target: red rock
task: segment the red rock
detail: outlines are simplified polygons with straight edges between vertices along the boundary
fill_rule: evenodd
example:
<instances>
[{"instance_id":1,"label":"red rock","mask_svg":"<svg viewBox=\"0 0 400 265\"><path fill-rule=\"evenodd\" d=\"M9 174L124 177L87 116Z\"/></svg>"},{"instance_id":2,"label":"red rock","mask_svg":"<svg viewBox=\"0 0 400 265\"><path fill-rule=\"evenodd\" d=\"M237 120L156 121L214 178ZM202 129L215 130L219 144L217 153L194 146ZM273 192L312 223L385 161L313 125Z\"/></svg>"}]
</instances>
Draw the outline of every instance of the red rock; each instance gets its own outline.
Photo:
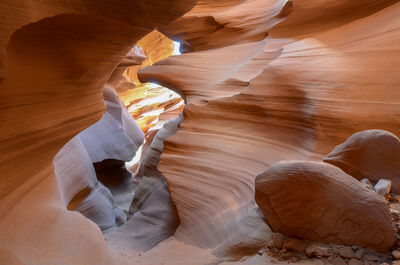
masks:
<instances>
[{"instance_id":1,"label":"red rock","mask_svg":"<svg viewBox=\"0 0 400 265\"><path fill-rule=\"evenodd\" d=\"M363 130L365 131L358 132L349 137L345 142L335 147L335 148L331 153L324 157L324 161L339 167L348 174L358 179L367 178L375 182L382 178L388 179L392 181L392 187L394 192L400 192L400 141L395 135L387 131L381 130Z\"/></svg>"},{"instance_id":2,"label":"red rock","mask_svg":"<svg viewBox=\"0 0 400 265\"><path fill-rule=\"evenodd\" d=\"M389 209L385 200L378 195L365 189L359 182L336 167L322 162L286 161L277 163L263 173L257 176L255 183L255 200L263 212L267 221L274 231L289 236L321 242L348 245L355 245L374 249L380 251L388 251L395 242L395 234Z\"/></svg>"}]
</instances>

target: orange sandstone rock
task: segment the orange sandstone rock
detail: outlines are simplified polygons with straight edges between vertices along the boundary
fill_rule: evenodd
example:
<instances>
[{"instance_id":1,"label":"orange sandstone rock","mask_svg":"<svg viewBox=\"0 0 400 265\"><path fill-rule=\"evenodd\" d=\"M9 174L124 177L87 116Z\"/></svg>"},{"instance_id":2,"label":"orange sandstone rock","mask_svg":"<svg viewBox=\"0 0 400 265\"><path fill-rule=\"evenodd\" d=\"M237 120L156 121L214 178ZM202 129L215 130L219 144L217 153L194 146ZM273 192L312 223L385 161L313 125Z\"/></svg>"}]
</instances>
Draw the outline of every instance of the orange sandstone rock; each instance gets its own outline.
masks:
<instances>
[{"instance_id":1,"label":"orange sandstone rock","mask_svg":"<svg viewBox=\"0 0 400 265\"><path fill-rule=\"evenodd\" d=\"M263 212L267 221L273 230L289 236L327 243L333 243L347 245L354 245L374 249L382 252L387 251L392 247L395 241L395 233L389 209L385 200L378 195L364 188L359 182L336 167L326 163L320 162L292 161L284 161L273 165L267 170L256 177L255 184L255 200Z\"/></svg>"},{"instance_id":2,"label":"orange sandstone rock","mask_svg":"<svg viewBox=\"0 0 400 265\"><path fill-rule=\"evenodd\" d=\"M343 143L335 147L331 153L324 157L324 161L339 167L348 174L360 180L364 178L367 178L377 183L381 179L391 179L393 191L400 192L400 140L393 134L383 130L365 130L354 134Z\"/></svg>"}]
</instances>

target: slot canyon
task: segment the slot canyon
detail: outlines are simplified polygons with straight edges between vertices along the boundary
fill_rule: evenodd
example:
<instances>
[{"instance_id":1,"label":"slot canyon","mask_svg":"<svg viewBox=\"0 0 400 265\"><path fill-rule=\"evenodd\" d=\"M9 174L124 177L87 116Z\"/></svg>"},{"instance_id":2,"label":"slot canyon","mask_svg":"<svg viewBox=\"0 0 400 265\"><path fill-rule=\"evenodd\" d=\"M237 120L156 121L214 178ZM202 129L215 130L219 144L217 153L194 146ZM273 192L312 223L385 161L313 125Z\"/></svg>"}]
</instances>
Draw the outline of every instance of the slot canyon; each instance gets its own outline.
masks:
<instances>
[{"instance_id":1,"label":"slot canyon","mask_svg":"<svg viewBox=\"0 0 400 265\"><path fill-rule=\"evenodd\" d=\"M229 265L288 264L311 265L400 265L400 0L154 0L0 0L0 265Z\"/></svg>"}]
</instances>

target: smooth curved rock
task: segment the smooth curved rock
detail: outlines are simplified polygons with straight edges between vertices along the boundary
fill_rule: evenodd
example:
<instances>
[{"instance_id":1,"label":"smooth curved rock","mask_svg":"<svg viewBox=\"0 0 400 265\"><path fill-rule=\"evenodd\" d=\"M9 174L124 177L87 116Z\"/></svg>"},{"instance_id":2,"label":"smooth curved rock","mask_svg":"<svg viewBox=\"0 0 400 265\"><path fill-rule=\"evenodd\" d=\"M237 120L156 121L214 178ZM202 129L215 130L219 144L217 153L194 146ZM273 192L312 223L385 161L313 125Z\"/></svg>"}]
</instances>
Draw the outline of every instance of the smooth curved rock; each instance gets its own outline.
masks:
<instances>
[{"instance_id":1,"label":"smooth curved rock","mask_svg":"<svg viewBox=\"0 0 400 265\"><path fill-rule=\"evenodd\" d=\"M184 40L195 51L208 50L238 44L261 41L268 35L268 31L277 24L283 21L290 11L292 5L290 0L247 0L211 1L203 0L198 2L196 6L182 17L166 26L160 28L160 31L173 39L180 40Z\"/></svg>"},{"instance_id":2,"label":"smooth curved rock","mask_svg":"<svg viewBox=\"0 0 400 265\"><path fill-rule=\"evenodd\" d=\"M347 245L354 245L374 249L381 252L388 251L393 245L395 241L395 232L388 206L383 198L363 187L359 182L336 167L323 162L291 161L283 161L275 164L256 177L255 184L255 200L263 212L267 221L274 231L282 233L289 236L327 243L333 243Z\"/></svg>"},{"instance_id":3,"label":"smooth curved rock","mask_svg":"<svg viewBox=\"0 0 400 265\"><path fill-rule=\"evenodd\" d=\"M139 185L136 187L134 196L129 211L131 216L127 222L117 230L107 235L107 240L111 248L130 252L130 249L134 248L146 251L173 235L179 224L179 219L176 208L171 199L167 182L164 177L157 169L160 157L164 147L163 143L166 138L176 133L183 118L181 115L165 123L150 142L151 144L139 168L140 180Z\"/></svg>"},{"instance_id":4,"label":"smooth curved rock","mask_svg":"<svg viewBox=\"0 0 400 265\"><path fill-rule=\"evenodd\" d=\"M0 36L0 255L6 256L6 262L30 264L122 264L113 259L98 226L78 213L67 210L55 177L52 162L55 155L71 138L99 120L104 112L101 90L124 58L138 40L157 27L185 40L189 50L202 51L201 65L197 65L199 54L194 52L158 65L159 69L148 75L145 79L166 79L173 89L180 85L185 97L198 104L188 105L184 113L185 119L178 133L167 139L159 167L166 179L181 222L172 241L167 240L140 257L134 249L129 249L121 255L126 263L187 265L214 262L210 249L225 243L227 248L219 249L226 255L240 253L237 248L239 224L253 210L254 177L271 164L283 159L302 159L319 160L356 131L378 128L400 135L398 123L399 109L399 22L400 5L395 0L337 1L292 0L293 6L281 0L200 0L188 17L178 18L192 7L194 0L132 0L73 0L22 1L6 0L0 2L1 23ZM293 20L274 34L270 34L288 13ZM135 85L112 78L121 93ZM251 258L255 264L265 264L266 255L256 256ZM139 52L131 60L139 63L142 59ZM220 57L241 58L236 66L235 60L224 60ZM227 74L223 73L224 67L235 70ZM151 213L149 220L156 219L158 214ZM110 210L106 217L111 219L113 214Z\"/></svg>"},{"instance_id":5,"label":"smooth curved rock","mask_svg":"<svg viewBox=\"0 0 400 265\"><path fill-rule=\"evenodd\" d=\"M366 178L375 182L379 181L379 179L390 179L392 182L392 189L396 192L400 192L400 139L388 131L380 130L366 130L364 131L358 132L349 137L345 142L335 147L333 151L324 157L323 161L339 167L348 174L359 180Z\"/></svg>"},{"instance_id":6,"label":"smooth curved rock","mask_svg":"<svg viewBox=\"0 0 400 265\"><path fill-rule=\"evenodd\" d=\"M0 106L0 170L1 174L0 191L0 253L8 253L11 261L16 263L20 260L25 264L102 264L106 265L121 264L108 249L103 236L98 226L78 213L67 210L54 174L53 159L57 152L70 140L80 132L100 119L105 110L102 93L102 89L115 68L134 44L142 37L157 27L171 22L189 10L193 5L193 1L124 1L61 1L57 0L45 1L19 1L8 0L0 2L0 11L3 25L0 29Z\"/></svg>"},{"instance_id":7,"label":"smooth curved rock","mask_svg":"<svg viewBox=\"0 0 400 265\"><path fill-rule=\"evenodd\" d=\"M266 38L266 46L238 68L228 80L244 74L243 82L231 82L226 86L226 79L220 79L205 89L207 81L223 75L215 69L218 65L221 69L226 62L213 55L208 67L203 64L196 68L199 56L207 63L207 54L225 53L232 58L248 51L252 44L243 44L211 50L189 53L165 60L153 66L141 70L139 76L146 74L146 79L154 78L168 83L173 87L180 87L189 100L184 111L185 118L177 134L167 139L159 168L167 180L181 221L174 238L200 246L212 248L223 242L237 230L237 223L247 214L254 195L253 185L255 176L271 165L281 160L306 160L319 161L338 144L345 141L351 134L364 129L380 128L400 135L397 118L400 114L398 86L400 78L396 71L400 66L400 56L392 56L399 53L400 21L395 19L400 11L400 4L396 3L382 10L370 9L375 13L351 21L339 27L299 38L281 39ZM225 93L233 89L234 84L235 95ZM207 70L206 80L201 79ZM235 55L229 52L235 47ZM226 67L233 68L228 62Z\"/></svg>"},{"instance_id":8,"label":"smooth curved rock","mask_svg":"<svg viewBox=\"0 0 400 265\"><path fill-rule=\"evenodd\" d=\"M292 4L292 9L290 15L281 23L276 26L270 31L271 35L281 37L306 35L314 32L323 31L342 25L369 15L392 4L396 3L396 0L365 0L361 2L349 0L343 0L339 1L333 0L291 0Z\"/></svg>"},{"instance_id":9,"label":"smooth curved rock","mask_svg":"<svg viewBox=\"0 0 400 265\"><path fill-rule=\"evenodd\" d=\"M132 175L122 173L122 178L117 175L119 169L109 165L108 169L114 169L118 171L114 174L106 170L107 166L105 161L112 159L122 162L131 160L138 150L144 139L143 133L121 102L112 88L105 86L104 91L104 99L107 110L100 120L77 135L58 152L54 160L55 171L64 200L69 210L78 211L98 225L103 232L107 232L126 221L130 202L133 197L133 184ZM114 183L109 185L112 191L98 181L97 172L102 178L106 185L114 178ZM96 173L93 163L100 163L104 164L104 168L98 167ZM117 181L127 186L115 188ZM118 198L118 206L115 201L114 196Z\"/></svg>"}]
</instances>

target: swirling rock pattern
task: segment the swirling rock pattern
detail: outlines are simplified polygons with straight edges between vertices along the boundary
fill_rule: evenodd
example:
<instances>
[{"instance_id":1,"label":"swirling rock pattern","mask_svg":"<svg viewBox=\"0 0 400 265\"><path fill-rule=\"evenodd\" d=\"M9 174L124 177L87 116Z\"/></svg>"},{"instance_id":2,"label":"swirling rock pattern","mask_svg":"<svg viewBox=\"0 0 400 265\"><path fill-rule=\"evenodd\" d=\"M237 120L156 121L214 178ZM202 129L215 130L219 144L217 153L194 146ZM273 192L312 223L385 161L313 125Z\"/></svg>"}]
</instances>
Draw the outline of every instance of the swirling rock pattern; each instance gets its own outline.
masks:
<instances>
[{"instance_id":1,"label":"swirling rock pattern","mask_svg":"<svg viewBox=\"0 0 400 265\"><path fill-rule=\"evenodd\" d=\"M114 168L112 164L107 166L107 162L111 159L119 161L128 161L132 159L144 139L143 133L118 98L115 92L110 87L104 87L104 98L107 110L99 121L77 135L60 150L55 157L54 162L55 171L64 200L69 210L75 210L80 212L89 219L95 222L104 233L125 222L127 217L123 210L127 211L133 196L133 182L131 174L127 171L119 172L121 177L117 177L116 170L113 175L107 169ZM120 183L118 188L110 183L111 178ZM118 206L115 201L114 196L118 197ZM93 163L97 163L97 171L94 167ZM99 167L101 161L104 168ZM112 191L103 185L108 185ZM104 183L97 181L101 179Z\"/></svg>"},{"instance_id":2,"label":"swirling rock pattern","mask_svg":"<svg viewBox=\"0 0 400 265\"><path fill-rule=\"evenodd\" d=\"M102 96L102 89L113 71L134 44L142 37L158 26L169 23L183 14L193 6L192 1L113 1L55 1L1 1L2 26L0 30L0 57L1 61L0 88L0 170L1 174L0 193L0 253L6 253L6 264L20 263L25 264L119 264L107 248L105 241L98 227L80 214L66 209L54 172L53 159L57 152L74 136L100 119L105 109Z\"/></svg>"},{"instance_id":3,"label":"swirling rock pattern","mask_svg":"<svg viewBox=\"0 0 400 265\"><path fill-rule=\"evenodd\" d=\"M277 163L256 177L255 184L255 200L263 212L267 221L274 231L290 236L315 241L348 245L355 245L375 249L382 252L390 250L395 241L395 233L388 205L385 200L378 195L368 190L359 182L336 167L323 162L287 161Z\"/></svg>"},{"instance_id":4,"label":"swirling rock pattern","mask_svg":"<svg viewBox=\"0 0 400 265\"><path fill-rule=\"evenodd\" d=\"M176 133L182 120L182 114L164 124L150 142L151 144L148 149L139 170L140 180L139 185L136 187L134 196L129 211L131 216L125 225L120 227L119 229L107 235L108 243L110 247L118 252L129 253L133 248L146 251L150 249L174 234L179 224L179 219L176 208L171 199L168 185L163 175L157 169L160 157L164 147L163 143L166 138Z\"/></svg>"},{"instance_id":5,"label":"swirling rock pattern","mask_svg":"<svg viewBox=\"0 0 400 265\"><path fill-rule=\"evenodd\" d=\"M172 198L177 208L181 223L174 238L200 246L212 248L225 241L237 228L237 224L248 212L253 199L253 189L254 177L274 163L283 160L300 159L319 160L356 131L379 128L399 134L398 120L400 96L396 88L400 82L397 70L400 65L399 54L400 22L392 18L400 13L400 5L396 3L384 9L374 6L369 10L372 14L353 17L345 23L327 30L315 31L311 34L289 38L275 37L267 38L264 48L252 43L187 53L179 57L170 58L138 72L142 80L152 79L181 89L189 102L184 112L184 120L177 134L167 139L159 168L168 181ZM238 67L232 75L222 75L218 69L231 68L236 62ZM252 59L245 61L234 61L235 57L253 51ZM244 82L226 82L242 74ZM198 66L199 60L203 56L209 67ZM219 59L215 54L225 54L231 61ZM211 86L198 79L204 73ZM289 17L301 11L294 6ZM207 54L214 55L207 61Z\"/></svg>"},{"instance_id":6,"label":"swirling rock pattern","mask_svg":"<svg viewBox=\"0 0 400 265\"><path fill-rule=\"evenodd\" d=\"M0 30L0 170L2 177L0 185L0 255L7 264L118 264L108 249L98 226L76 212L67 211L64 198L75 198L74 193L66 196L61 192L54 173L53 158L64 145L80 132L99 120L104 113L102 89L110 77L119 84L112 74L137 41L156 27L173 37L182 39L188 52L182 59L170 58L155 66L142 70L139 77L182 90L183 95L188 101L180 131L166 141L159 168L167 180L180 222L174 237L142 256L147 264L165 263L186 265L201 260L210 263L214 259L208 250L185 244L190 243L207 249L227 245L218 249L225 253L238 248L234 241L240 226L253 209L254 177L274 163L286 159L302 159L319 160L356 131L379 128L400 135L398 123L399 107L399 22L400 5L395 1L337 1L275 0L200 0L190 13L177 19L195 5L192 0L170 1L149 0L133 1L76 0L24 1L5 0L0 3L2 21ZM96 187L91 178L80 180L79 185ZM134 87L125 83L116 86L121 93ZM137 53L130 58L137 63L143 60ZM265 256L252 259L259 262ZM286 18L288 23L279 26Z\"/></svg>"}]
</instances>

